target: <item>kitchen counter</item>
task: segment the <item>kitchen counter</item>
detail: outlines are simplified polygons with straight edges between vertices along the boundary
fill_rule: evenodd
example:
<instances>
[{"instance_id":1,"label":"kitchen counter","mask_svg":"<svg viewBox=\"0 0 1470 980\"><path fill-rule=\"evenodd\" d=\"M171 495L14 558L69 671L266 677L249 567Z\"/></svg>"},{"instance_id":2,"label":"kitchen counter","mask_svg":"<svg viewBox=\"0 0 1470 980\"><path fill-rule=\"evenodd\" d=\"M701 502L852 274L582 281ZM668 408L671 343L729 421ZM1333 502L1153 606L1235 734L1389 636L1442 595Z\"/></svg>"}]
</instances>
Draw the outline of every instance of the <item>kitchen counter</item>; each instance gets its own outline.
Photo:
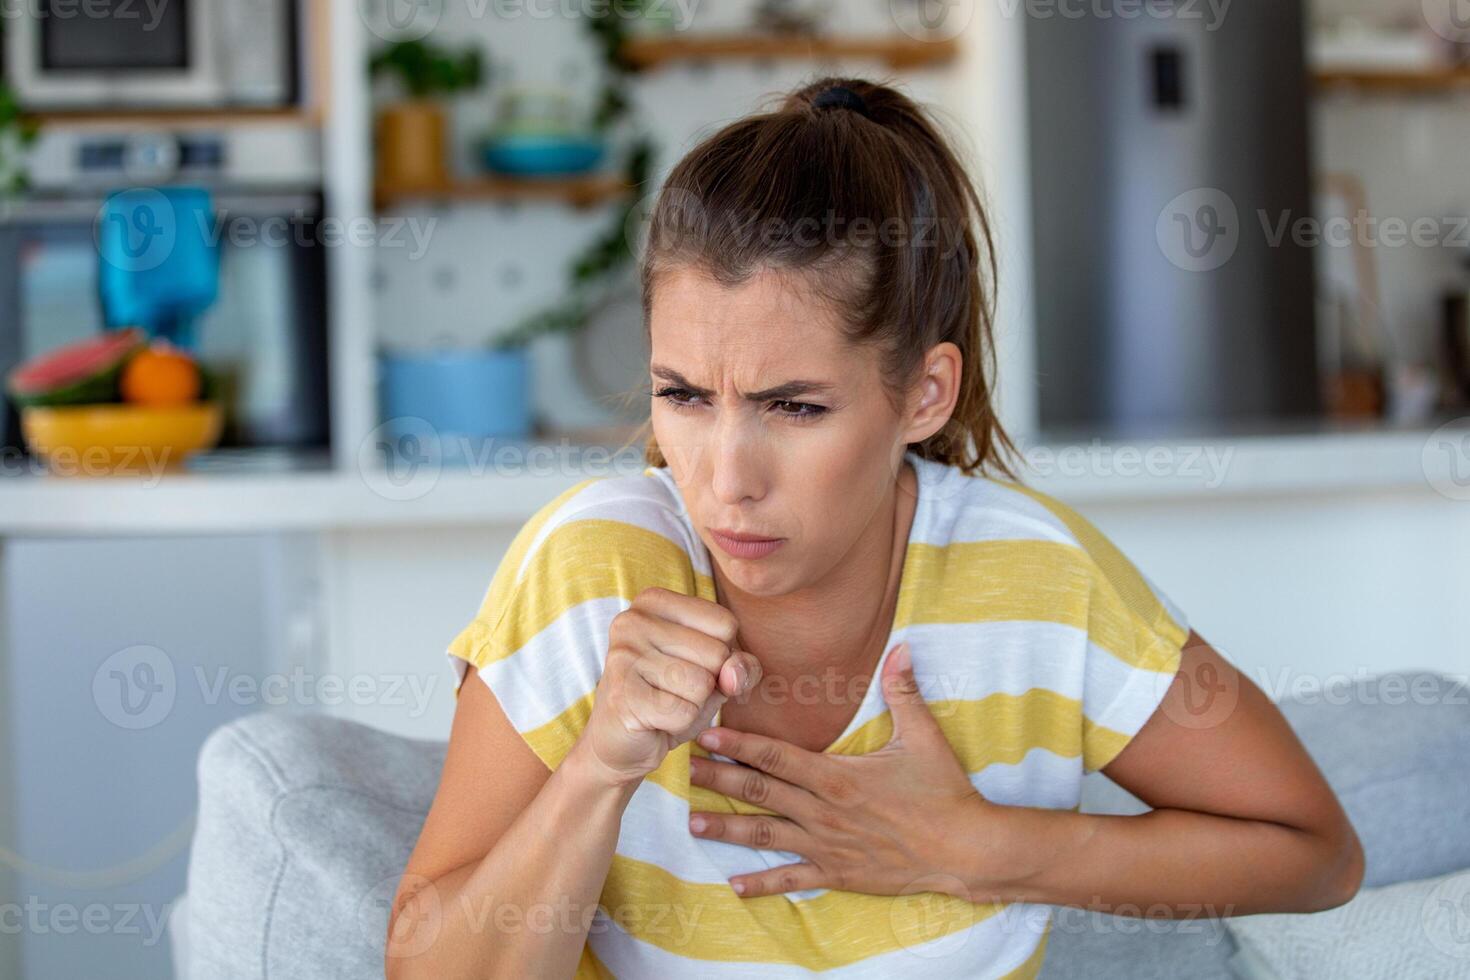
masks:
<instances>
[{"instance_id":1,"label":"kitchen counter","mask_svg":"<svg viewBox=\"0 0 1470 980\"><path fill-rule=\"evenodd\" d=\"M202 456L182 471L125 477L52 476L25 459L9 458L0 470L0 535L73 535L211 533L518 524L562 490L590 476L638 472L642 454L630 448L615 456L615 446L548 443L504 443L464 465L386 465L367 455L353 470L334 469L324 453L223 452ZM1436 491L1449 499L1470 499L1470 440L1470 418L1438 428L1383 428L1216 435L1206 438L1159 437L1076 440L1055 437L1019 442L1029 465L1024 482L1072 504L1410 490Z\"/></svg>"}]
</instances>

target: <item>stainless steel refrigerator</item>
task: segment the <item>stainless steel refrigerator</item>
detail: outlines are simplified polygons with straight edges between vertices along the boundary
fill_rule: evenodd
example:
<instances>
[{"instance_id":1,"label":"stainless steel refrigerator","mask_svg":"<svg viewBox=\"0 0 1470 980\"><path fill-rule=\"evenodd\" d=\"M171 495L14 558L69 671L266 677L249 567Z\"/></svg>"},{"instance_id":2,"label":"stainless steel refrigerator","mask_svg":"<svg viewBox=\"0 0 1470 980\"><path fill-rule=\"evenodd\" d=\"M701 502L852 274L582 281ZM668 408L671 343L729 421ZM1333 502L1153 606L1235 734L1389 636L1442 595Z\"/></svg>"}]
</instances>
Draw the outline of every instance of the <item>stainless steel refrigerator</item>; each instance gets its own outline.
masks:
<instances>
[{"instance_id":1,"label":"stainless steel refrigerator","mask_svg":"<svg viewBox=\"0 0 1470 980\"><path fill-rule=\"evenodd\" d=\"M1144 432L1209 431L1313 416L1318 411L1313 258L1288 230L1311 211L1311 168L1303 10L1294 0L1219 3L1159 0L1137 4L1025 4L1025 8L1041 425L1045 431Z\"/></svg>"}]
</instances>

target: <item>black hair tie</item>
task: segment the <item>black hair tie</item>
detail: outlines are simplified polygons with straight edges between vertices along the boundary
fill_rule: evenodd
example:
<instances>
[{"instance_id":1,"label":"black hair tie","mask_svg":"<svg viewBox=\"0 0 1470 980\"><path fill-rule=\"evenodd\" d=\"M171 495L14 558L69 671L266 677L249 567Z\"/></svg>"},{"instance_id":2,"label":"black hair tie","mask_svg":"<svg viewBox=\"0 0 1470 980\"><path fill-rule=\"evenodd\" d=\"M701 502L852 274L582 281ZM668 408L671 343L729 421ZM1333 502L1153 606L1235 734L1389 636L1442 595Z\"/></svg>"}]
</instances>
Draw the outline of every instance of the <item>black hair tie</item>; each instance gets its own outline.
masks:
<instances>
[{"instance_id":1,"label":"black hair tie","mask_svg":"<svg viewBox=\"0 0 1470 980\"><path fill-rule=\"evenodd\" d=\"M833 107L850 109L866 117L870 117L867 104L861 95L849 88L842 86L833 86L820 93L813 101L813 106L820 109Z\"/></svg>"}]
</instances>

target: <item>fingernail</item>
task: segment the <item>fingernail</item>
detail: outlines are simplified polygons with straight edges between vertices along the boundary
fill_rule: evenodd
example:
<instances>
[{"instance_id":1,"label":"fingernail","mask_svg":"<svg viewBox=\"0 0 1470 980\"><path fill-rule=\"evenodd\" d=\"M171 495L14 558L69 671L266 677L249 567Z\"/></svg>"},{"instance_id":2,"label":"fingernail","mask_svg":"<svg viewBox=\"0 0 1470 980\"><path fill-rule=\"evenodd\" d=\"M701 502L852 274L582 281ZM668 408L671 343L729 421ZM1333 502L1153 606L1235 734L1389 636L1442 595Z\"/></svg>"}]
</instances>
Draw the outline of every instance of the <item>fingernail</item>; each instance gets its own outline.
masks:
<instances>
[{"instance_id":1,"label":"fingernail","mask_svg":"<svg viewBox=\"0 0 1470 980\"><path fill-rule=\"evenodd\" d=\"M747 669L742 664L737 664L734 670L737 677L737 694L741 694L745 692L749 681Z\"/></svg>"},{"instance_id":2,"label":"fingernail","mask_svg":"<svg viewBox=\"0 0 1470 980\"><path fill-rule=\"evenodd\" d=\"M911 668L911 660L910 649L907 641L903 641L894 651L893 656L896 663L896 668L900 670Z\"/></svg>"},{"instance_id":3,"label":"fingernail","mask_svg":"<svg viewBox=\"0 0 1470 980\"><path fill-rule=\"evenodd\" d=\"M707 749L717 749L719 744L719 739L712 729L706 729L697 736L697 740L701 746Z\"/></svg>"},{"instance_id":4,"label":"fingernail","mask_svg":"<svg viewBox=\"0 0 1470 980\"><path fill-rule=\"evenodd\" d=\"M743 894L745 890L745 884L742 882L733 882L732 885L733 890L738 894Z\"/></svg>"},{"instance_id":5,"label":"fingernail","mask_svg":"<svg viewBox=\"0 0 1470 980\"><path fill-rule=\"evenodd\" d=\"M691 816L689 823L690 829L696 833L702 832L706 829L707 823L706 818L699 816Z\"/></svg>"}]
</instances>

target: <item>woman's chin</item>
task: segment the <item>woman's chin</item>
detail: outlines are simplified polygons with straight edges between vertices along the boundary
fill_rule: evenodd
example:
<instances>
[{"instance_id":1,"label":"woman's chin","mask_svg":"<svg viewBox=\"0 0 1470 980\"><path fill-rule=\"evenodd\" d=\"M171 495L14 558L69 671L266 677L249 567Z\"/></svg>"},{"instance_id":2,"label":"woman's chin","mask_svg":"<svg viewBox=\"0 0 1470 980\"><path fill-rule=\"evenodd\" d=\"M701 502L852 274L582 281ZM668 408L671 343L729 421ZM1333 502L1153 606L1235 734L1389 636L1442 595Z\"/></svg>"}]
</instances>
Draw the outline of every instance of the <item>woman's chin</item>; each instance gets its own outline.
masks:
<instances>
[{"instance_id":1,"label":"woman's chin","mask_svg":"<svg viewBox=\"0 0 1470 980\"><path fill-rule=\"evenodd\" d=\"M750 560L721 556L716 559L723 577L732 586L748 596L774 597L786 594L793 590L788 570L769 563L767 559Z\"/></svg>"}]
</instances>

